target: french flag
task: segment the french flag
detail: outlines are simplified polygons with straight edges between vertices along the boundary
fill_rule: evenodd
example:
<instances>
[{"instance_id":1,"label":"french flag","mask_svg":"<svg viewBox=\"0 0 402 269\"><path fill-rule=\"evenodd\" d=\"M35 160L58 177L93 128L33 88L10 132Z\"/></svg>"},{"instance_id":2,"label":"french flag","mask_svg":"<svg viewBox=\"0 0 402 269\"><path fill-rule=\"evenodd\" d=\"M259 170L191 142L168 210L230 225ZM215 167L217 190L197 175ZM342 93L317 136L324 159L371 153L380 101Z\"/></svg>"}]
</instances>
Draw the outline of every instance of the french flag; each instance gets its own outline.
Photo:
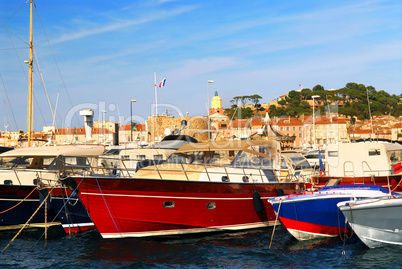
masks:
<instances>
[{"instance_id":1,"label":"french flag","mask_svg":"<svg viewBox=\"0 0 402 269\"><path fill-rule=\"evenodd\" d=\"M159 88L161 88L165 86L166 80L166 76L159 84Z\"/></svg>"},{"instance_id":2,"label":"french flag","mask_svg":"<svg viewBox=\"0 0 402 269\"><path fill-rule=\"evenodd\" d=\"M324 176L325 174L325 170L322 159L320 150L319 152L319 160L320 172L320 176Z\"/></svg>"}]
</instances>

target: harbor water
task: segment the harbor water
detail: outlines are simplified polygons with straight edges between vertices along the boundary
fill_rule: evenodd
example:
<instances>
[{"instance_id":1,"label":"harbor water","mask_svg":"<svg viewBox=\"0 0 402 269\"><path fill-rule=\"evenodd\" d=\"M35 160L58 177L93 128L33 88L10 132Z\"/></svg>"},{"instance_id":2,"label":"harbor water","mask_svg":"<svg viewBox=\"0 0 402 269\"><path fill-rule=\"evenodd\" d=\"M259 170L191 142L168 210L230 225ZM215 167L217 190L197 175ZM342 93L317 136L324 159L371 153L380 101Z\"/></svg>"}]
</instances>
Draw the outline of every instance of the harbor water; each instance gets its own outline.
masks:
<instances>
[{"instance_id":1,"label":"harbor water","mask_svg":"<svg viewBox=\"0 0 402 269\"><path fill-rule=\"evenodd\" d=\"M67 236L57 228L50 229L46 241L43 229L23 231L1 255L0 268L402 268L401 256L402 248L393 246L375 249L368 249L355 235L345 241L338 239L331 239L307 241L297 241L280 225L275 231L271 247L269 248L273 227L239 232L204 234L156 238L142 238L102 239L96 230L84 233ZM2 250L8 245L17 232L1 232L0 246Z\"/></svg>"}]
</instances>

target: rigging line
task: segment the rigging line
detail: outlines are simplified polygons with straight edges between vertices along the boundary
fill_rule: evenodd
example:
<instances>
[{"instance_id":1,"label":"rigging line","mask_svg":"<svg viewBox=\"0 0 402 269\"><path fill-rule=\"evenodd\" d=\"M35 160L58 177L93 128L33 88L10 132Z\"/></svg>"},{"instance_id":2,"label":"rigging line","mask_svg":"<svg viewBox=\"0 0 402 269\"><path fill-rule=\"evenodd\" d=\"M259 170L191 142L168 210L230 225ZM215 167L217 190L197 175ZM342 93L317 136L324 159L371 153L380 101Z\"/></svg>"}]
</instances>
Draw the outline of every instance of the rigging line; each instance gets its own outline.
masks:
<instances>
[{"instance_id":1,"label":"rigging line","mask_svg":"<svg viewBox=\"0 0 402 269\"><path fill-rule=\"evenodd\" d=\"M41 81L42 85L42 87L44 90L48 103L52 116L53 119L55 116L50 100L45 83L43 77L42 72L40 68L36 52L36 50L34 50L34 55L36 66L38 70L38 75Z\"/></svg>"},{"instance_id":2,"label":"rigging line","mask_svg":"<svg viewBox=\"0 0 402 269\"><path fill-rule=\"evenodd\" d=\"M50 50L54 61L60 77L65 90L69 101L72 108L73 106L73 104L71 98L64 80L59 67L49 40L43 24L37 8L35 2L34 4L35 10L37 14L39 21L41 25ZM74 117L77 122L78 126L80 124L77 118L78 117Z\"/></svg>"},{"instance_id":3,"label":"rigging line","mask_svg":"<svg viewBox=\"0 0 402 269\"><path fill-rule=\"evenodd\" d=\"M45 125L46 125L46 121L43 114L41 108L40 110L40 106L38 101L34 93L33 96L35 102L37 106L37 110L38 108L39 113L41 116ZM32 131L33 133L33 130Z\"/></svg>"},{"instance_id":4,"label":"rigging line","mask_svg":"<svg viewBox=\"0 0 402 269\"><path fill-rule=\"evenodd\" d=\"M110 217L113 222L115 227L116 227L118 234L119 232L120 237L123 237L115 221L115 220L112 215L111 210L110 210L103 193L98 181L98 177L95 177L96 182L98 185L98 187L100 191L102 197L106 207L109 213Z\"/></svg>"},{"instance_id":5,"label":"rigging line","mask_svg":"<svg viewBox=\"0 0 402 269\"><path fill-rule=\"evenodd\" d=\"M28 0L20 6L4 23L4 20L2 25L0 25L0 29L4 27L5 28L6 28L6 24L20 11L20 9L30 1Z\"/></svg>"},{"instance_id":6,"label":"rigging line","mask_svg":"<svg viewBox=\"0 0 402 269\"><path fill-rule=\"evenodd\" d=\"M12 108L10 104L10 102L7 91L5 86L4 81L1 74L0 73L0 78L2 82L4 90L4 91L6 98L3 100L6 108L9 107L9 108L11 111L12 116L17 129L18 131L18 127L17 122L14 115ZM12 126L11 127L13 130L14 128L14 126L10 118L8 109L6 109L6 110L7 116ZM8 106L7 105L6 100L7 98L8 104Z\"/></svg>"}]
</instances>

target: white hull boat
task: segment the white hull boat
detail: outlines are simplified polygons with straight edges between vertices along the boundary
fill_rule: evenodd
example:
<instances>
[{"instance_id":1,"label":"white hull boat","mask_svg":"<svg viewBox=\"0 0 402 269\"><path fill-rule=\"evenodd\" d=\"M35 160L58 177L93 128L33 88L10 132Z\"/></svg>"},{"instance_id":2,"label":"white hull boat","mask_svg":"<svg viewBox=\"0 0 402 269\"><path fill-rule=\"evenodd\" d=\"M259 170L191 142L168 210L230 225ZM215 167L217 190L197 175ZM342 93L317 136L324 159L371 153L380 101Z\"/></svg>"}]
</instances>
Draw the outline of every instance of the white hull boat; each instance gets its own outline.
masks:
<instances>
[{"instance_id":1,"label":"white hull boat","mask_svg":"<svg viewBox=\"0 0 402 269\"><path fill-rule=\"evenodd\" d=\"M344 215L349 224L360 239L370 248L375 248L390 245L402 245L402 197L389 196L385 198L371 199L367 199L355 201L340 202L337 205Z\"/></svg>"}]
</instances>

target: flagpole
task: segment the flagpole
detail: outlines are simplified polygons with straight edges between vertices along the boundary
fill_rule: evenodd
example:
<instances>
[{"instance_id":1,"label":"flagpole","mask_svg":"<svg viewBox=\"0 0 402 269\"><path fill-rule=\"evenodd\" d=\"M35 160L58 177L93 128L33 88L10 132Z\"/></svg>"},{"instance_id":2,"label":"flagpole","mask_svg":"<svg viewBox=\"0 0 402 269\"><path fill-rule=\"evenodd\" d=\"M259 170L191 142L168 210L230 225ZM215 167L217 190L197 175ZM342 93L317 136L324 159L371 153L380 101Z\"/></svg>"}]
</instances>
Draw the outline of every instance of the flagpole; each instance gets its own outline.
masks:
<instances>
[{"instance_id":1,"label":"flagpole","mask_svg":"<svg viewBox=\"0 0 402 269\"><path fill-rule=\"evenodd\" d=\"M154 72L154 79L155 95L155 116L159 115L158 114L157 103L157 85L156 76L156 72Z\"/></svg>"}]
</instances>

